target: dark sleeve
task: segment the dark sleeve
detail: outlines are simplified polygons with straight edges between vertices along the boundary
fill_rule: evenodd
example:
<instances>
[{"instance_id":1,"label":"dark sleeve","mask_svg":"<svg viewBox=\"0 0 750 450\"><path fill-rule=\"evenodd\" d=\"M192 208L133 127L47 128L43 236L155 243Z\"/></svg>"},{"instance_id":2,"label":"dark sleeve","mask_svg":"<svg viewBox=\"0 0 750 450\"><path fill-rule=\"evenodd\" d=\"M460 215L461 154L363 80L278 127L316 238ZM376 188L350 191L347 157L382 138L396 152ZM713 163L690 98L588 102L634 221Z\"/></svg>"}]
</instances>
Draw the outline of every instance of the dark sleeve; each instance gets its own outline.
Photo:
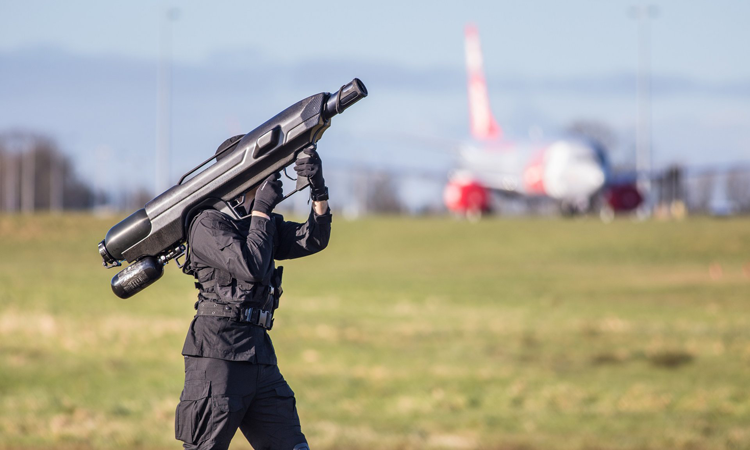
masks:
<instances>
[{"instance_id":1,"label":"dark sleeve","mask_svg":"<svg viewBox=\"0 0 750 450\"><path fill-rule=\"evenodd\" d=\"M276 250L275 259L280 260L297 258L310 255L324 249L328 244L330 237L332 216L329 208L324 214L318 215L312 210L306 222L302 223L289 222L285 221L281 217L277 217L278 248Z\"/></svg>"},{"instance_id":2,"label":"dark sleeve","mask_svg":"<svg viewBox=\"0 0 750 450\"><path fill-rule=\"evenodd\" d=\"M191 227L190 240L191 251L195 260L199 259L208 266L225 270L237 279L250 282L261 282L267 273L272 261L273 244L276 232L276 228L270 220L256 216L252 216L247 240L236 230L227 217L218 211L208 210L198 216Z\"/></svg>"}]
</instances>

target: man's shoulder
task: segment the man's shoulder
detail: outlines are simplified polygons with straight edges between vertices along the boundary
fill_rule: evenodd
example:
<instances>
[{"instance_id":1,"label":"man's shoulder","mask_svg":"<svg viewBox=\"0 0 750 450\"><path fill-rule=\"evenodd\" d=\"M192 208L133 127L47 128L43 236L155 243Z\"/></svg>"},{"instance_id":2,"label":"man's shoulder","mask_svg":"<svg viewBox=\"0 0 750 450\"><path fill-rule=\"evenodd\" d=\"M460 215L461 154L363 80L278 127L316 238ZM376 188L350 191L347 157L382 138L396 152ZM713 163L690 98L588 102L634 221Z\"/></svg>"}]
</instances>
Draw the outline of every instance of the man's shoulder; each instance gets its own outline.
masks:
<instances>
[{"instance_id":1,"label":"man's shoulder","mask_svg":"<svg viewBox=\"0 0 750 450\"><path fill-rule=\"evenodd\" d=\"M229 216L215 209L205 209L196 215L192 222L191 228L194 229L198 227L202 227L217 230L234 231L233 219Z\"/></svg>"},{"instance_id":2,"label":"man's shoulder","mask_svg":"<svg viewBox=\"0 0 750 450\"><path fill-rule=\"evenodd\" d=\"M196 218L200 220L206 218L210 220L230 220L232 218L218 210L211 208L201 210L197 215Z\"/></svg>"},{"instance_id":3,"label":"man's shoulder","mask_svg":"<svg viewBox=\"0 0 750 450\"><path fill-rule=\"evenodd\" d=\"M228 215L217 210L213 209L206 209L197 214L192 221L191 228L191 234L198 228L208 229L214 231L220 231L233 233L236 232L238 227L249 226L251 218L247 216L244 220L237 221ZM284 219L283 215L275 213L270 213L271 222L278 226L284 223Z\"/></svg>"}]
</instances>

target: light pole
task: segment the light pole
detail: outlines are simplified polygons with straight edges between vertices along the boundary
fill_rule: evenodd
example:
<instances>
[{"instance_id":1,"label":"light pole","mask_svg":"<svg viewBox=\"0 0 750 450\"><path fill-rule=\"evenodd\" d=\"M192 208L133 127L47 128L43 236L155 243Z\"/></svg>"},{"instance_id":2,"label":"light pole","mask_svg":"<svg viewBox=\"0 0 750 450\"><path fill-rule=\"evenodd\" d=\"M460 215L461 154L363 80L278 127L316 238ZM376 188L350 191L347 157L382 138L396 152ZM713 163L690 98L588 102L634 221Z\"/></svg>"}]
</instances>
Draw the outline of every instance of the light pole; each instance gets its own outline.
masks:
<instances>
[{"instance_id":1,"label":"light pole","mask_svg":"<svg viewBox=\"0 0 750 450\"><path fill-rule=\"evenodd\" d=\"M651 91L650 68L650 19L656 17L657 13L656 7L652 5L631 6L630 16L638 21L638 64L637 87L637 114L636 137L636 157L637 183L638 188L644 197L644 203L641 210L645 216L649 216L652 208L651 177L652 162L651 139Z\"/></svg>"},{"instance_id":2,"label":"light pole","mask_svg":"<svg viewBox=\"0 0 750 450\"><path fill-rule=\"evenodd\" d=\"M157 139L155 181L155 195L162 193L169 187L170 181L171 113L171 70L172 24L179 18L179 10L175 8L169 8L160 22L160 59L158 69L157 92Z\"/></svg>"}]
</instances>

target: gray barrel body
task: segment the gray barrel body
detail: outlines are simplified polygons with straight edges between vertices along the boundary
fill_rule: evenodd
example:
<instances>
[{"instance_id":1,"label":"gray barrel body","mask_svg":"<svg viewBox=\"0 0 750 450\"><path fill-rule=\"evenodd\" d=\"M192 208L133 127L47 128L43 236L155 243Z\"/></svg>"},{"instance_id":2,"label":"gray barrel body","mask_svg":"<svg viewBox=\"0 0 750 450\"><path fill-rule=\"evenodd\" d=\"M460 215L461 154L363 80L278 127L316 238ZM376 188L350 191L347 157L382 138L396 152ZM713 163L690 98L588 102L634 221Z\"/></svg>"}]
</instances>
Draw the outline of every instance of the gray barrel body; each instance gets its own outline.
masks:
<instances>
[{"instance_id":1,"label":"gray barrel body","mask_svg":"<svg viewBox=\"0 0 750 450\"><path fill-rule=\"evenodd\" d=\"M293 105L254 130L246 134L228 155L191 178L169 189L146 204L143 208L113 227L105 238L104 245L113 259L131 262L145 256L155 256L185 241L185 223L191 210L202 205L225 209L223 202L227 202L258 186L265 178L293 163L297 153L310 144L317 142L330 124L322 113L329 94L322 93L307 98Z\"/></svg>"},{"instance_id":2,"label":"gray barrel body","mask_svg":"<svg viewBox=\"0 0 750 450\"><path fill-rule=\"evenodd\" d=\"M99 243L99 252L106 267L116 267L124 260L132 264L112 278L112 291L121 298L128 298L150 285L161 277L164 264L185 249L181 245L186 239L186 229L191 217L203 208L212 208L231 213L228 203L260 185L264 179L294 163L301 151L319 140L330 125L331 117L342 112L368 94L364 84L356 78L334 94L322 93L311 96L294 104L244 136L237 144L228 148L220 161L211 158L186 175L175 185L146 204L144 208L137 211L110 229L104 240ZM213 164L202 170L197 171L212 160Z\"/></svg>"}]
</instances>

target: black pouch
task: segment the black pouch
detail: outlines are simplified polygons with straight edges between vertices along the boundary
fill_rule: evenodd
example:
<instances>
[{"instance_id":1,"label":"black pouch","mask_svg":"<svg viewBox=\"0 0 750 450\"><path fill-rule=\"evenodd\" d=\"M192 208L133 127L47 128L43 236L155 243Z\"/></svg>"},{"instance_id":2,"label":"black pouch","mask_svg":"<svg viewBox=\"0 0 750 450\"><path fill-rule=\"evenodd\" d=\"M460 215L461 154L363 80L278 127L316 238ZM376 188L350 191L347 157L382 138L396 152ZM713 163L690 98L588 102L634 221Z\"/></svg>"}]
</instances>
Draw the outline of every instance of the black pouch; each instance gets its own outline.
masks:
<instances>
[{"instance_id":1,"label":"black pouch","mask_svg":"<svg viewBox=\"0 0 750 450\"><path fill-rule=\"evenodd\" d=\"M216 282L219 286L231 286L233 279L230 273L220 269L215 269L214 276L215 276Z\"/></svg>"},{"instance_id":2,"label":"black pouch","mask_svg":"<svg viewBox=\"0 0 750 450\"><path fill-rule=\"evenodd\" d=\"M284 416L291 417L296 417L297 413L296 408L296 399L292 390L287 384L275 388L275 391L277 399L276 404L276 408L278 413Z\"/></svg>"},{"instance_id":3,"label":"black pouch","mask_svg":"<svg viewBox=\"0 0 750 450\"><path fill-rule=\"evenodd\" d=\"M175 419L175 438L188 444L198 444L201 439L204 440L209 437L209 429L211 421L210 381L203 379L190 379L190 373L188 373L183 391L180 398L180 402L176 408Z\"/></svg>"}]
</instances>

